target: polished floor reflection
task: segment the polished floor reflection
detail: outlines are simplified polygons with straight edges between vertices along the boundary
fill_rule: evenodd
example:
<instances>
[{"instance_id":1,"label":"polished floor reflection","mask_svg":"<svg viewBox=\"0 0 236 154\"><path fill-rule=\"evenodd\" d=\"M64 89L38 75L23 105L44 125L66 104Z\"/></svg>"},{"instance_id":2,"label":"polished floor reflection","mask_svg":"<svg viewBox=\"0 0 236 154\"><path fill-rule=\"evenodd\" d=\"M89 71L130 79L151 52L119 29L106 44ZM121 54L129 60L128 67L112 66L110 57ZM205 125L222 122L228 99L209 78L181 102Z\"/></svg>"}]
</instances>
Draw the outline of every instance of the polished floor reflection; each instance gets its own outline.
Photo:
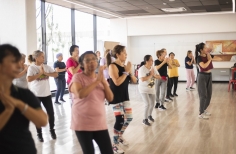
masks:
<instances>
[{"instance_id":1,"label":"polished floor reflection","mask_svg":"<svg viewBox=\"0 0 236 154\"><path fill-rule=\"evenodd\" d=\"M130 144L128 147L121 146L125 149L126 154L236 154L236 92L227 92L227 84L221 83L213 83L213 94L211 103L209 110L212 114L209 120L198 120L198 113L199 101L197 91L185 91L185 83L180 83L178 89L178 95L180 96L174 98L173 102L165 103L167 110L165 111L160 111L154 108L153 115L155 122L149 127L142 126L143 112L144 104L139 93L136 85L130 85L129 92L133 110L133 120L125 132L124 137ZM74 133L70 128L71 109L69 96L67 94L65 98L68 102L64 103L61 105L54 105L55 115L55 127L58 138L55 140L51 140L48 127L43 128L44 143L41 143L36 140L36 131L34 126L32 124L30 127L39 154L82 154L80 146ZM110 106L105 106L107 113L107 122L110 134L112 137L112 130L114 123L114 117ZM96 150L96 154L99 154L99 150L95 144Z\"/></svg>"}]
</instances>

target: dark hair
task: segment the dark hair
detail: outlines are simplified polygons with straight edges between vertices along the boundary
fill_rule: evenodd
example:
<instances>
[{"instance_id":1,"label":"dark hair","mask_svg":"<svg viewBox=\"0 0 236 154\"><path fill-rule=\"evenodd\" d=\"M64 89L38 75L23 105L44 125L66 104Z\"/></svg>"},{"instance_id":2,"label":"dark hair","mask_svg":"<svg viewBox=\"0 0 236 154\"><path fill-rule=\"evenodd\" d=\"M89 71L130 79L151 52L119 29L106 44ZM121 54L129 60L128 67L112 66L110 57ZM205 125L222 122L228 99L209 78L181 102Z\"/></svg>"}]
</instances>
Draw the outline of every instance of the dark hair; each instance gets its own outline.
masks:
<instances>
[{"instance_id":1,"label":"dark hair","mask_svg":"<svg viewBox=\"0 0 236 154\"><path fill-rule=\"evenodd\" d=\"M84 72L83 62L86 55L91 54L92 54L96 57L97 57L95 53L92 51L87 51L83 53L79 58L79 62L81 70L83 70Z\"/></svg>"},{"instance_id":2,"label":"dark hair","mask_svg":"<svg viewBox=\"0 0 236 154\"><path fill-rule=\"evenodd\" d=\"M16 61L20 61L21 59L21 54L17 48L9 44L4 44L0 45L0 63L2 63L4 58L8 56L9 55L11 55L15 57L16 59Z\"/></svg>"},{"instance_id":3,"label":"dark hair","mask_svg":"<svg viewBox=\"0 0 236 154\"><path fill-rule=\"evenodd\" d=\"M197 61L197 57L201 54L201 49L202 51L205 45L203 42L201 43L200 43L196 45L195 54L195 61Z\"/></svg>"},{"instance_id":4,"label":"dark hair","mask_svg":"<svg viewBox=\"0 0 236 154\"><path fill-rule=\"evenodd\" d=\"M147 60L148 62L152 56L150 55L145 55L144 57L144 61L141 62L140 67L146 64Z\"/></svg>"},{"instance_id":5,"label":"dark hair","mask_svg":"<svg viewBox=\"0 0 236 154\"><path fill-rule=\"evenodd\" d=\"M193 52L190 50L187 51L187 56L191 53Z\"/></svg>"},{"instance_id":6,"label":"dark hair","mask_svg":"<svg viewBox=\"0 0 236 154\"><path fill-rule=\"evenodd\" d=\"M161 49L161 50L156 51L156 55L158 59L162 54L163 54L165 49Z\"/></svg>"},{"instance_id":7,"label":"dark hair","mask_svg":"<svg viewBox=\"0 0 236 154\"><path fill-rule=\"evenodd\" d=\"M111 55L112 56L116 58L117 60L117 58L116 54L120 54L125 48L125 46L120 45L116 45L113 49ZM107 65L108 67L111 63L111 60L109 63L107 60Z\"/></svg>"},{"instance_id":8,"label":"dark hair","mask_svg":"<svg viewBox=\"0 0 236 154\"><path fill-rule=\"evenodd\" d=\"M104 56L106 59L106 66L108 67L110 63L111 65L112 60L111 56L112 58L111 53L112 51L109 49L107 49L104 54Z\"/></svg>"},{"instance_id":9,"label":"dark hair","mask_svg":"<svg viewBox=\"0 0 236 154\"><path fill-rule=\"evenodd\" d=\"M34 53L28 56L28 60L30 63L35 62L35 59L40 55L45 52L38 50L37 50L33 52Z\"/></svg>"},{"instance_id":10,"label":"dark hair","mask_svg":"<svg viewBox=\"0 0 236 154\"><path fill-rule=\"evenodd\" d=\"M74 53L75 48L79 48L79 46L75 45L73 45L71 46L69 51L71 56L72 56L73 51Z\"/></svg>"},{"instance_id":11,"label":"dark hair","mask_svg":"<svg viewBox=\"0 0 236 154\"><path fill-rule=\"evenodd\" d=\"M169 54L169 58L172 53L175 57L175 54L172 52L170 53Z\"/></svg>"}]
</instances>

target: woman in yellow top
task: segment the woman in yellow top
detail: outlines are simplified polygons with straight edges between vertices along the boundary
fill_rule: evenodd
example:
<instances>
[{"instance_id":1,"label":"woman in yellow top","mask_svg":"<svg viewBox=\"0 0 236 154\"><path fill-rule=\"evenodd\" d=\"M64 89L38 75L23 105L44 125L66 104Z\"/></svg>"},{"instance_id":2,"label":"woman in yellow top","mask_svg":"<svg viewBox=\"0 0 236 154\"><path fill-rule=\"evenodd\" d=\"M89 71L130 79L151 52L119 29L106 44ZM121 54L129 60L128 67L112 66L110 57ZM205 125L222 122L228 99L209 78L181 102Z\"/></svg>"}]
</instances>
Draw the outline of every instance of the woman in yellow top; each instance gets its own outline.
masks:
<instances>
[{"instance_id":1,"label":"woman in yellow top","mask_svg":"<svg viewBox=\"0 0 236 154\"><path fill-rule=\"evenodd\" d=\"M170 69L169 67L168 70L169 82L167 90L167 97L170 97L179 96L176 94L178 82L179 73L178 75L178 67L180 67L180 65L177 59L173 59L175 58L175 55L172 51L169 55L170 59L170 64L172 68ZM172 93L171 93L173 85L174 85L173 95Z\"/></svg>"}]
</instances>

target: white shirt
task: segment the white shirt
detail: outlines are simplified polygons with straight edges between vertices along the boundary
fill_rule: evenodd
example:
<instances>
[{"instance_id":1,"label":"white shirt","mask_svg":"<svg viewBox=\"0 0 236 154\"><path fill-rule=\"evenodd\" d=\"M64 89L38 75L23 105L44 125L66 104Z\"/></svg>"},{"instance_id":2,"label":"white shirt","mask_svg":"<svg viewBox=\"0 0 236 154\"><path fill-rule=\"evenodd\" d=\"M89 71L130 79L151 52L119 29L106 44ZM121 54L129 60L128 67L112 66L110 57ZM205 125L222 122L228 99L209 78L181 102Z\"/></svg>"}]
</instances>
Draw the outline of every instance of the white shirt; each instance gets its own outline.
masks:
<instances>
[{"instance_id":1,"label":"white shirt","mask_svg":"<svg viewBox=\"0 0 236 154\"><path fill-rule=\"evenodd\" d=\"M25 73L22 77L14 79L13 82L13 84L19 87L27 89L28 87L28 83L26 77L27 73ZM23 71L23 69L20 70Z\"/></svg>"},{"instance_id":2,"label":"white shirt","mask_svg":"<svg viewBox=\"0 0 236 154\"><path fill-rule=\"evenodd\" d=\"M42 75L37 79L35 80L30 82L30 84L29 89L38 97L46 97L50 95L51 95L49 80L49 76ZM39 73L40 71L40 67L42 66L38 66L34 64L33 64L31 65L30 65L28 69L27 76L33 76ZM46 65L43 66L45 72L47 73L51 73L55 72L50 66Z\"/></svg>"},{"instance_id":3,"label":"white shirt","mask_svg":"<svg viewBox=\"0 0 236 154\"><path fill-rule=\"evenodd\" d=\"M154 75L159 75L159 74L155 67L152 66L151 69L146 68L144 65L140 67L138 71L139 84L138 85L139 92L142 93L155 94L155 86L156 80L154 77L154 85L151 87L147 86L152 82L152 78L149 79L145 81L142 81L141 78L144 77L148 76L152 68L154 69Z\"/></svg>"}]
</instances>

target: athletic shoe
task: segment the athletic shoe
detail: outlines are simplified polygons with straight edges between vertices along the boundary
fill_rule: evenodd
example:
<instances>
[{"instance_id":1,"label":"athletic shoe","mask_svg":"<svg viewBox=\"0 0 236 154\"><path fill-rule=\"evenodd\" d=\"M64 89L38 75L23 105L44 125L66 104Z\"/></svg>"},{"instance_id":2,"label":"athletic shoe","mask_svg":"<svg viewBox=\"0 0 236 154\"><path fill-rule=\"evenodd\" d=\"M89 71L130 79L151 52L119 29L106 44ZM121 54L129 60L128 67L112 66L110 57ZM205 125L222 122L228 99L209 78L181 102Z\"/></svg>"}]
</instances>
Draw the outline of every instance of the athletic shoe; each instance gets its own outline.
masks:
<instances>
[{"instance_id":1,"label":"athletic shoe","mask_svg":"<svg viewBox=\"0 0 236 154\"><path fill-rule=\"evenodd\" d=\"M174 95L172 94L170 94L170 97L174 97Z\"/></svg>"},{"instance_id":2,"label":"athletic shoe","mask_svg":"<svg viewBox=\"0 0 236 154\"><path fill-rule=\"evenodd\" d=\"M175 92L174 96L178 96Z\"/></svg>"},{"instance_id":3,"label":"athletic shoe","mask_svg":"<svg viewBox=\"0 0 236 154\"><path fill-rule=\"evenodd\" d=\"M211 116L211 113L210 113L205 110L204 112L205 116Z\"/></svg>"},{"instance_id":4,"label":"athletic shoe","mask_svg":"<svg viewBox=\"0 0 236 154\"><path fill-rule=\"evenodd\" d=\"M210 119L203 113L200 115L198 115L199 119Z\"/></svg>"},{"instance_id":5,"label":"athletic shoe","mask_svg":"<svg viewBox=\"0 0 236 154\"><path fill-rule=\"evenodd\" d=\"M195 88L191 87L190 86L190 90L195 90Z\"/></svg>"},{"instance_id":6,"label":"athletic shoe","mask_svg":"<svg viewBox=\"0 0 236 154\"><path fill-rule=\"evenodd\" d=\"M156 103L155 108L158 108L160 105L160 103Z\"/></svg>"},{"instance_id":7,"label":"athletic shoe","mask_svg":"<svg viewBox=\"0 0 236 154\"><path fill-rule=\"evenodd\" d=\"M148 116L148 121L152 122L156 121L151 117L153 116Z\"/></svg>"},{"instance_id":8,"label":"athletic shoe","mask_svg":"<svg viewBox=\"0 0 236 154\"><path fill-rule=\"evenodd\" d=\"M151 125L148 121L148 119L144 119L142 123L147 126L151 126Z\"/></svg>"},{"instance_id":9,"label":"athletic shoe","mask_svg":"<svg viewBox=\"0 0 236 154\"><path fill-rule=\"evenodd\" d=\"M162 111L167 109L162 105L160 105L158 109Z\"/></svg>"},{"instance_id":10,"label":"athletic shoe","mask_svg":"<svg viewBox=\"0 0 236 154\"><path fill-rule=\"evenodd\" d=\"M169 102L171 100L169 100L165 98L164 102Z\"/></svg>"},{"instance_id":11,"label":"athletic shoe","mask_svg":"<svg viewBox=\"0 0 236 154\"><path fill-rule=\"evenodd\" d=\"M55 133L55 129L51 129L50 132L52 139L56 139L57 137Z\"/></svg>"},{"instance_id":12,"label":"athletic shoe","mask_svg":"<svg viewBox=\"0 0 236 154\"><path fill-rule=\"evenodd\" d=\"M53 102L58 105L61 105L61 103L57 101Z\"/></svg>"},{"instance_id":13,"label":"athletic shoe","mask_svg":"<svg viewBox=\"0 0 236 154\"><path fill-rule=\"evenodd\" d=\"M42 134L43 133L39 133L38 132L37 137L40 142L44 142L44 140Z\"/></svg>"},{"instance_id":14,"label":"athletic shoe","mask_svg":"<svg viewBox=\"0 0 236 154\"><path fill-rule=\"evenodd\" d=\"M186 91L190 91L190 88L186 88Z\"/></svg>"},{"instance_id":15,"label":"athletic shoe","mask_svg":"<svg viewBox=\"0 0 236 154\"><path fill-rule=\"evenodd\" d=\"M67 102L62 98L61 97L60 101L65 102Z\"/></svg>"},{"instance_id":16,"label":"athletic shoe","mask_svg":"<svg viewBox=\"0 0 236 154\"><path fill-rule=\"evenodd\" d=\"M172 101L173 101L173 99L169 97L166 97L167 100Z\"/></svg>"},{"instance_id":17,"label":"athletic shoe","mask_svg":"<svg viewBox=\"0 0 236 154\"><path fill-rule=\"evenodd\" d=\"M120 148L119 144L115 144L111 147L113 148L113 152L116 154L123 154L124 152L125 151L121 148Z\"/></svg>"},{"instance_id":18,"label":"athletic shoe","mask_svg":"<svg viewBox=\"0 0 236 154\"><path fill-rule=\"evenodd\" d=\"M130 145L129 144L123 137L119 137L118 142L126 146Z\"/></svg>"}]
</instances>

